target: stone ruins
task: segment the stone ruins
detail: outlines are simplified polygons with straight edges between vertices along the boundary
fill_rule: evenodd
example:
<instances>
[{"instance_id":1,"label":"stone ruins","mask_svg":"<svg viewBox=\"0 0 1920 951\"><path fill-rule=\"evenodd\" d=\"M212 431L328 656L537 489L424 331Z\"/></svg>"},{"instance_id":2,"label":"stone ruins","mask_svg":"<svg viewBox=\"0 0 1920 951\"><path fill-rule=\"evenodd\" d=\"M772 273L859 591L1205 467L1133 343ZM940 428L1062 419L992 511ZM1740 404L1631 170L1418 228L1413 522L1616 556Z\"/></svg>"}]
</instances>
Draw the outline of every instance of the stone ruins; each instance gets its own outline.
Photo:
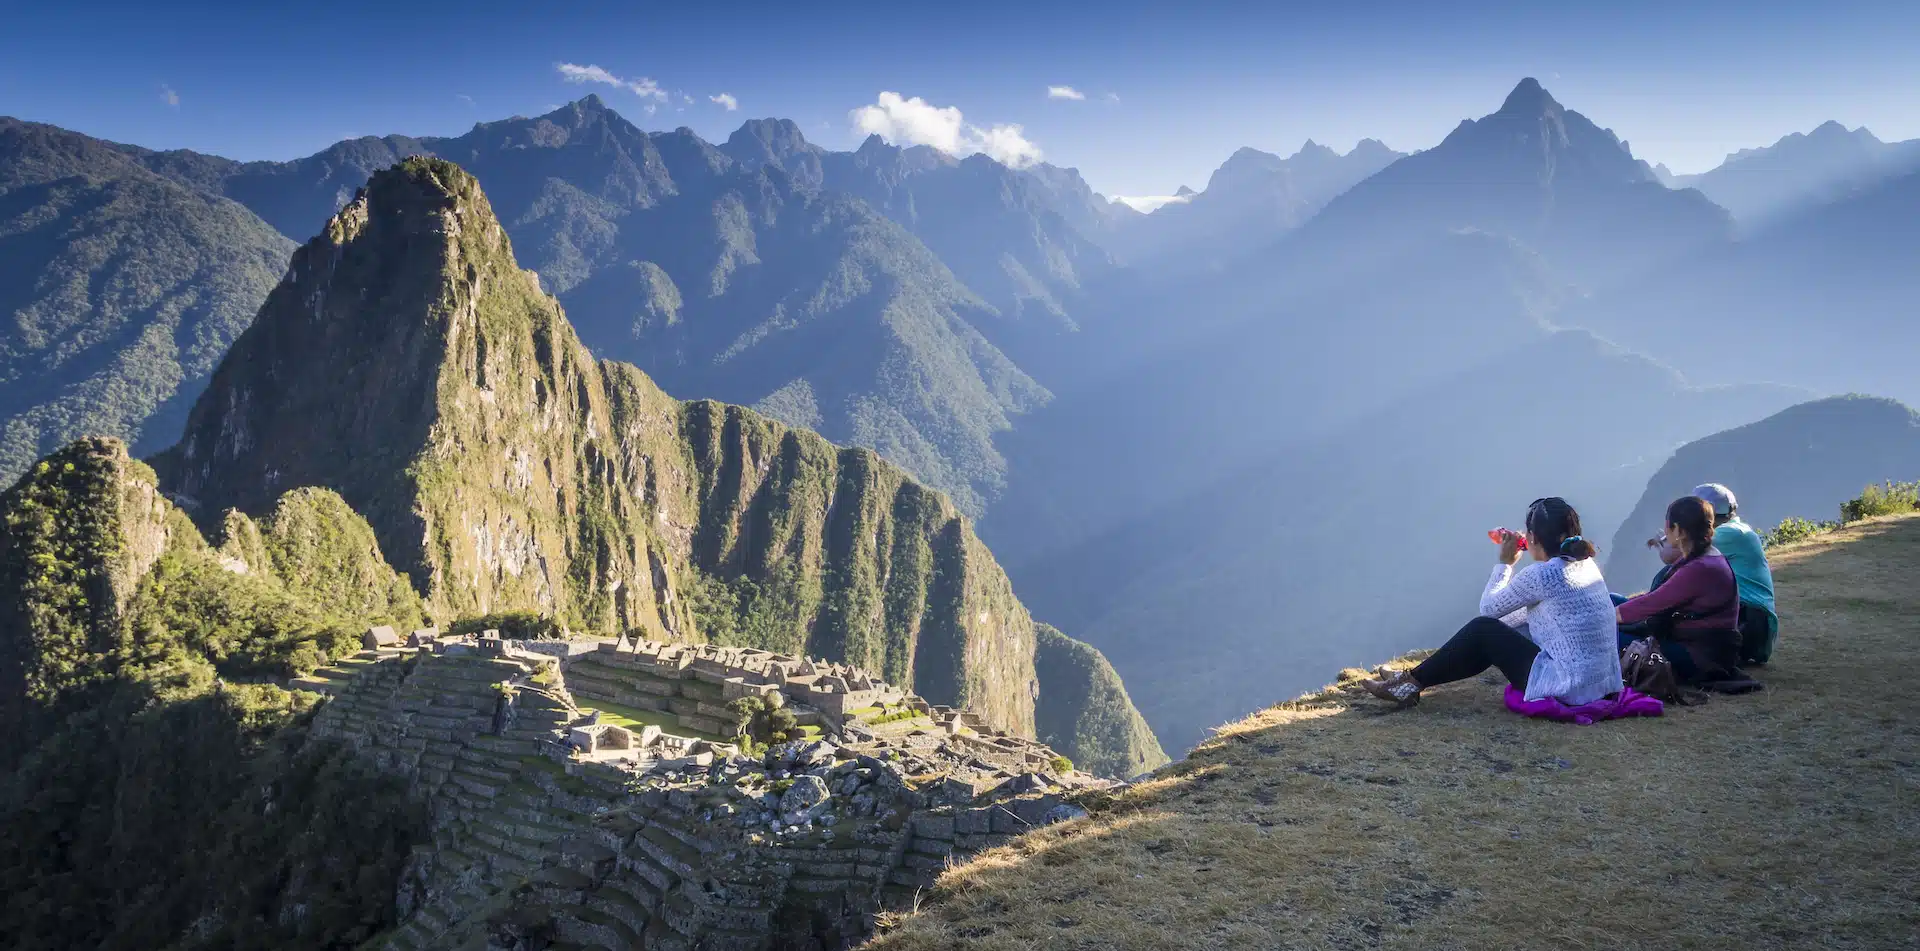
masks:
<instances>
[{"instance_id":1,"label":"stone ruins","mask_svg":"<svg viewBox=\"0 0 1920 951\"><path fill-rule=\"evenodd\" d=\"M619 640L515 641L492 631L465 637L426 629L389 641L370 630L362 642L382 644L290 685L330 695L314 721L316 738L350 743L385 769L407 776L433 816L433 843L417 846L396 899L402 925L374 946L412 950L458 946L509 949L817 949L849 946L868 935L878 912L906 906L945 869L1030 828L1083 814L1074 797L1118 785L1073 771L1039 742L994 731L972 714L929 703L852 666L749 649ZM746 754L732 736L734 699L774 695L795 715L798 737Z\"/></svg>"}]
</instances>

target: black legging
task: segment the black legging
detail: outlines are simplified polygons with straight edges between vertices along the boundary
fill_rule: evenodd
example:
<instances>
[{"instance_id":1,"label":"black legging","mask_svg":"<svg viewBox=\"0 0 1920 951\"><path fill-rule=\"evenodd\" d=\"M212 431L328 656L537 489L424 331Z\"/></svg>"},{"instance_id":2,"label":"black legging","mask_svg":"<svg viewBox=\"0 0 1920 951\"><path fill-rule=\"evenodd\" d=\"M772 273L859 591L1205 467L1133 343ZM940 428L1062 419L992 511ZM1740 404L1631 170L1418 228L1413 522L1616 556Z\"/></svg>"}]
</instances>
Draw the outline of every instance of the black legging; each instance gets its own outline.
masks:
<instances>
[{"instance_id":1,"label":"black legging","mask_svg":"<svg viewBox=\"0 0 1920 951\"><path fill-rule=\"evenodd\" d=\"M1491 667L1498 667L1517 690L1526 691L1533 662L1539 651L1538 646L1525 636L1498 619L1481 616L1469 621L1431 656L1411 671L1412 677L1424 688L1461 680L1474 676Z\"/></svg>"}]
</instances>

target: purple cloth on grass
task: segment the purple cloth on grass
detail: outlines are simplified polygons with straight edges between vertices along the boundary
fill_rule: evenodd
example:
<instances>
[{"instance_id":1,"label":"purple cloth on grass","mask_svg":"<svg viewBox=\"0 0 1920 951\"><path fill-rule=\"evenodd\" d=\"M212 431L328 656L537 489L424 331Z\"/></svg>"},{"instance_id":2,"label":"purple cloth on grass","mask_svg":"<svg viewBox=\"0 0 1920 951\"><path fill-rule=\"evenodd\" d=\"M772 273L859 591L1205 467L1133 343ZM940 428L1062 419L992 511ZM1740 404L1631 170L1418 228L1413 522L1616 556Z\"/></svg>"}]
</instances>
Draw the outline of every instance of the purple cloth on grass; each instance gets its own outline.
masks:
<instances>
[{"instance_id":1,"label":"purple cloth on grass","mask_svg":"<svg viewBox=\"0 0 1920 951\"><path fill-rule=\"evenodd\" d=\"M1523 693L1508 684L1503 692L1507 709L1524 716L1588 725L1597 721L1637 716L1662 716L1665 704L1658 699L1625 688L1617 695L1577 706L1568 706L1555 698L1526 701Z\"/></svg>"}]
</instances>

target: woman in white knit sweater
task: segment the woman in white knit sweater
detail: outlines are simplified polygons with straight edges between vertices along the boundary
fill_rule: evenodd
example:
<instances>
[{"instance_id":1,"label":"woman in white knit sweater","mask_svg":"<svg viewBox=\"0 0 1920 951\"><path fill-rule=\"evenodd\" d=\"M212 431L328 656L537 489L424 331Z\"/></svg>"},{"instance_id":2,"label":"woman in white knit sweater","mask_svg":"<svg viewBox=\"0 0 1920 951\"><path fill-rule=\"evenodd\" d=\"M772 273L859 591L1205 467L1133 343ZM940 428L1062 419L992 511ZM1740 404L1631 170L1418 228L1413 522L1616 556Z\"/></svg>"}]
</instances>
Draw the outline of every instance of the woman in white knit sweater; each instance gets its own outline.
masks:
<instances>
[{"instance_id":1,"label":"woman in white knit sweater","mask_svg":"<svg viewBox=\"0 0 1920 951\"><path fill-rule=\"evenodd\" d=\"M1613 604L1594 557L1595 547L1580 537L1579 515L1560 497L1538 499L1528 508L1524 537L1535 562L1515 572L1520 550L1520 538L1509 531L1499 547L1499 561L1481 598L1480 615L1463 626L1447 643L1414 669L1388 678L1362 681L1363 688L1377 697L1403 705L1415 703L1422 689L1471 677L1497 666L1528 701L1553 697L1572 707L1617 693L1623 688Z\"/></svg>"}]
</instances>

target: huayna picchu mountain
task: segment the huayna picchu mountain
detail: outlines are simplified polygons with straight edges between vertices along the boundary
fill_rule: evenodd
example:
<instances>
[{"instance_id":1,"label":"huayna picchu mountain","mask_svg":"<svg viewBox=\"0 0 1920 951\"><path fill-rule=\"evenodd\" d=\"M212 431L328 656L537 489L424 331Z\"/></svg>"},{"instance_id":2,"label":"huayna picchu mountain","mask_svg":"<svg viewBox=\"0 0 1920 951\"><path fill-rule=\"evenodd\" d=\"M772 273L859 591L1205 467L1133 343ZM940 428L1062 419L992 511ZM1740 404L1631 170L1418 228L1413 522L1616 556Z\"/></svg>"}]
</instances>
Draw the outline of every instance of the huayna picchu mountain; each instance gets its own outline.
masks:
<instances>
[{"instance_id":1,"label":"huayna picchu mountain","mask_svg":"<svg viewBox=\"0 0 1920 951\"><path fill-rule=\"evenodd\" d=\"M952 503L863 448L842 448L739 407L672 399L631 365L594 360L535 276L516 267L509 241L474 178L445 160L415 158L374 176L365 190L294 256L290 271L214 375L179 444L154 460L167 493L211 527L229 510L264 513L289 489L316 485L336 492L370 523L380 551L411 579L436 618L532 610L577 630L630 632L658 640L750 646L853 662L939 703L968 707L998 727L1033 736L1036 701L1050 686L1036 680L1034 624L999 567ZM1131 772L1164 760L1115 681L1095 717L1070 729L1099 740L1059 746L1088 767Z\"/></svg>"}]
</instances>

